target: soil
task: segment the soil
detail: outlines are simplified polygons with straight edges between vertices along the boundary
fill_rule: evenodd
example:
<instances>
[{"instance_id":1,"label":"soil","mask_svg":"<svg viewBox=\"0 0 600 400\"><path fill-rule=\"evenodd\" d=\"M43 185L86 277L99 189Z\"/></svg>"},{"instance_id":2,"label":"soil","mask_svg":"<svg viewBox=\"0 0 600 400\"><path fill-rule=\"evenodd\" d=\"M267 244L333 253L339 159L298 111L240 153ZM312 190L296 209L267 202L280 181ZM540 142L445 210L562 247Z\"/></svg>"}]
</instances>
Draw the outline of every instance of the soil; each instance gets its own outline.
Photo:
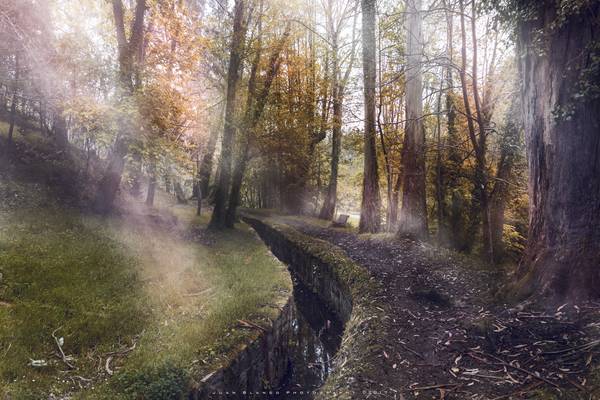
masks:
<instances>
[{"instance_id":1,"label":"soil","mask_svg":"<svg viewBox=\"0 0 600 400\"><path fill-rule=\"evenodd\" d=\"M343 249L352 260L367 269L383 288L376 298L389 317L382 320L383 330L377 340L383 351L373 355L376 364L385 365L377 383L368 385L369 390L355 398L436 399L600 399L600 381L595 375L595 360L600 354L600 303L566 304L550 310L531 304L521 304L512 307L498 302L492 295L499 281L499 274L467 262L461 257L449 251L407 239L366 238L344 229L328 228L286 217L285 222L306 234L329 242Z\"/></svg>"}]
</instances>

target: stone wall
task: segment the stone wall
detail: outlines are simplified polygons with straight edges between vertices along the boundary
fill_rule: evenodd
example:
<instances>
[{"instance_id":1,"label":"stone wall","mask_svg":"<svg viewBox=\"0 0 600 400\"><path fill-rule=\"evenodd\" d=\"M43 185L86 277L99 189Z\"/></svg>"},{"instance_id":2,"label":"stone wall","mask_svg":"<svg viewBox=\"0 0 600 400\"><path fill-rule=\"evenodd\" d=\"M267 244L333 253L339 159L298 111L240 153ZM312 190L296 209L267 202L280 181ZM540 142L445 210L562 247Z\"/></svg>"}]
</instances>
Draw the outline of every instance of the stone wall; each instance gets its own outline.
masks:
<instances>
[{"instance_id":1,"label":"stone wall","mask_svg":"<svg viewBox=\"0 0 600 400\"><path fill-rule=\"evenodd\" d=\"M261 332L256 340L243 348L228 366L217 371L197 384L190 394L188 399L241 399L264 398L263 387L277 387L287 372L289 356L288 351L288 343L293 332L293 323L296 312L294 298L290 296L270 329Z\"/></svg>"},{"instance_id":2,"label":"stone wall","mask_svg":"<svg viewBox=\"0 0 600 400\"><path fill-rule=\"evenodd\" d=\"M318 296L327 307L331 311L344 323L348 321L352 312L352 298L348 284L339 275L335 265L325 260L317 254L313 254L305 247L306 241L297 241L298 237L287 235L273 225L264 222L259 219L246 215L242 219L253 228L270 248L272 253L281 261L288 265L302 282L306 286ZM332 246L325 242L321 243L327 246Z\"/></svg>"},{"instance_id":3,"label":"stone wall","mask_svg":"<svg viewBox=\"0 0 600 400\"><path fill-rule=\"evenodd\" d=\"M302 283L317 295L329 310L335 314L345 325L342 345L333 361L333 372L315 396L316 400L343 399L362 399L366 397L361 388L361 380L378 380L382 369L380 365L373 365L372 354L382 354L376 339L380 321L384 316L383 309L374 306L373 294L378 290L366 270L352 262L341 249L327 242L307 236L286 225L266 216L244 213L242 219L255 230L277 258L288 265ZM200 382L190 395L189 399L249 399L266 397L262 389L265 382L271 387L277 387L288 370L288 346L296 311L293 298L290 297L270 329L261 333L257 339L241 351L234 361L227 366Z\"/></svg>"},{"instance_id":4,"label":"stone wall","mask_svg":"<svg viewBox=\"0 0 600 400\"><path fill-rule=\"evenodd\" d=\"M383 348L378 342L378 334L381 330L381 322L386 316L385 310L377 306L376 295L381 289L366 270L353 262L342 249L327 242L302 234L285 223L285 219L246 211L241 218L253 228L271 249L274 255L289 266L308 288L312 290L345 325L342 344L333 361L332 372L315 396L316 400L345 399L363 399L370 396L363 389L363 382L382 382L383 358L376 356L383 354Z\"/></svg>"}]
</instances>

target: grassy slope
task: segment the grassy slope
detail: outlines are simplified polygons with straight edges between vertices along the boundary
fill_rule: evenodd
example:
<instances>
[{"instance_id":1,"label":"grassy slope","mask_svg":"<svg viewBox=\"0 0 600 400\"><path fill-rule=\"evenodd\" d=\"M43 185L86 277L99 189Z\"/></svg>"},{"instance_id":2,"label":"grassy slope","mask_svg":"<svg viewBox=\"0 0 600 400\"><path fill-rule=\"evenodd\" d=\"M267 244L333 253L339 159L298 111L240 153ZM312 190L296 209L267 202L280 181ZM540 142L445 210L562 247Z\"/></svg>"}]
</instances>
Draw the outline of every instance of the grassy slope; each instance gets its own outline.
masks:
<instances>
[{"instance_id":1,"label":"grassy slope","mask_svg":"<svg viewBox=\"0 0 600 400\"><path fill-rule=\"evenodd\" d=\"M70 393L81 399L124 398L166 399L175 397L188 386L228 360L238 347L258 333L237 328L237 319L260 321L275 317L278 311L277 303L290 292L291 282L285 268L274 259L260 241L247 227L212 237L205 245L182 239L171 230L121 217L102 219L63 206L41 184L17 180L5 174L0 176L0 363L0 398L11 394L14 399L47 399L49 394ZM177 207L174 211L183 227L191 224L201 228L207 220L194 217L192 207ZM70 371L57 355L57 347L51 333L57 329L55 337L64 339L63 349L77 369ZM36 367L29 365L31 359L44 361L48 366ZM109 369L116 371L112 377L106 372L106 361L110 357ZM132 352L125 352L133 343L137 344ZM171 201L164 199L160 202L164 206Z\"/></svg>"}]
</instances>

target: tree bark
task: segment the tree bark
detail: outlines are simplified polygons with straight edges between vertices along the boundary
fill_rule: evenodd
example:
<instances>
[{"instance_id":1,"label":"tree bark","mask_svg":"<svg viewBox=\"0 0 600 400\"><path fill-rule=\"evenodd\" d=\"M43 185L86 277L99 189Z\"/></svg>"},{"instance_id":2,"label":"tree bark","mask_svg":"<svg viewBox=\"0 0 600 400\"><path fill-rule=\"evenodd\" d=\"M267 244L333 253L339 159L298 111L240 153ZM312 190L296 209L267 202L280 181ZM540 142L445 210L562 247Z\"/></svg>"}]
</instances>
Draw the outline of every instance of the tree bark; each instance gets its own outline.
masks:
<instances>
[{"instance_id":1,"label":"tree bark","mask_svg":"<svg viewBox=\"0 0 600 400\"><path fill-rule=\"evenodd\" d=\"M54 117L54 123L53 128L54 140L57 146L61 149L66 149L68 145L68 136L67 123L65 118L62 114L62 110L56 110Z\"/></svg>"},{"instance_id":2,"label":"tree bark","mask_svg":"<svg viewBox=\"0 0 600 400\"><path fill-rule=\"evenodd\" d=\"M401 188L402 180L402 175L399 173L395 181L391 195L391 201L389 205L388 204L389 210L389 219L388 224L390 231L397 229L398 214L399 200Z\"/></svg>"},{"instance_id":3,"label":"tree bark","mask_svg":"<svg viewBox=\"0 0 600 400\"><path fill-rule=\"evenodd\" d=\"M504 255L503 230L506 204L509 194L509 183L513 176L513 167L518 156L518 150L520 146L520 141L521 120L518 109L520 106L518 101L513 100L501 132L502 136L500 146L501 147L493 189L490 195L490 236L491 244L495 257L494 261L497 262L501 261Z\"/></svg>"},{"instance_id":4,"label":"tree bark","mask_svg":"<svg viewBox=\"0 0 600 400\"><path fill-rule=\"evenodd\" d=\"M19 57L18 53L15 53L15 71L13 87L13 93L11 103L9 120L8 141L8 147L12 146L13 140L13 133L15 124L16 112L16 107L18 91L18 85L20 68L19 63Z\"/></svg>"},{"instance_id":5,"label":"tree bark","mask_svg":"<svg viewBox=\"0 0 600 400\"><path fill-rule=\"evenodd\" d=\"M152 164L150 168L149 175L149 181L147 190L147 194L146 198L145 203L148 206L153 206L156 188L157 179L156 178L156 168L154 164Z\"/></svg>"},{"instance_id":6,"label":"tree bark","mask_svg":"<svg viewBox=\"0 0 600 400\"><path fill-rule=\"evenodd\" d=\"M234 10L233 33L230 48L230 56L227 77L227 89L224 128L221 144L221 157L219 163L219 178L216 186L215 195L215 203L209 226L212 229L222 229L226 227L227 201L231 180L232 149L233 141L236 129L235 124L235 113L236 93L239 76L239 72L245 45L246 27L244 21L244 17L245 7L244 0L236 0Z\"/></svg>"},{"instance_id":7,"label":"tree bark","mask_svg":"<svg viewBox=\"0 0 600 400\"><path fill-rule=\"evenodd\" d=\"M443 84L443 76L440 82L439 92L436 103L436 156L435 179L436 212L437 222L437 241L439 244L444 243L447 237L446 222L446 210L445 199L446 195L445 176L445 169L443 161L443 145L441 135L441 111Z\"/></svg>"},{"instance_id":8,"label":"tree bark","mask_svg":"<svg viewBox=\"0 0 600 400\"><path fill-rule=\"evenodd\" d=\"M402 207L400 212L399 235L406 235L422 240L427 238L428 234L425 178L425 134L422 120L423 116L422 93L422 24L420 12L421 6L421 0L410 0L407 4L408 17L407 40L406 103L406 123L404 141L402 152L402 170L403 174L402 195Z\"/></svg>"},{"instance_id":9,"label":"tree bark","mask_svg":"<svg viewBox=\"0 0 600 400\"><path fill-rule=\"evenodd\" d=\"M376 87L376 37L375 33L376 25L376 8L375 0L361 0L362 14L362 45L364 96L364 163L362 193L361 212L359 226L359 231L374 233L380 231L381 219L381 202L379 190L379 175L376 148L376 101L375 97Z\"/></svg>"},{"instance_id":10,"label":"tree bark","mask_svg":"<svg viewBox=\"0 0 600 400\"><path fill-rule=\"evenodd\" d=\"M177 203L180 204L187 204L187 200L180 182L177 179L174 184L174 189L176 197Z\"/></svg>"},{"instance_id":11,"label":"tree bark","mask_svg":"<svg viewBox=\"0 0 600 400\"><path fill-rule=\"evenodd\" d=\"M340 93L337 93L339 89L338 87L333 97L332 145L331 154L331 165L329 181L326 194L325 199L319 214L319 219L332 220L334 217L337 198L337 187L339 163L341 148L341 139L342 133L341 129L342 119L342 101ZM336 87L337 83L333 86Z\"/></svg>"},{"instance_id":12,"label":"tree bark","mask_svg":"<svg viewBox=\"0 0 600 400\"><path fill-rule=\"evenodd\" d=\"M448 89L446 93L447 127L448 161L448 166L446 169L446 178L447 192L450 198L450 204L448 207L448 222L449 236L448 240L451 246L456 250L464 250L465 246L465 220L464 215L465 211L462 207L462 200L459 192L459 178L461 174L462 166L462 158L458 150L460 142L458 135L456 103L455 94L453 89L454 85L452 66L447 67L447 81ZM449 16L448 28L451 33L452 30L452 15ZM449 46L450 61L452 62L452 45L450 41Z\"/></svg>"},{"instance_id":13,"label":"tree bark","mask_svg":"<svg viewBox=\"0 0 600 400\"><path fill-rule=\"evenodd\" d=\"M331 220L334 218L337 196L337 187L339 160L341 148L342 106L342 99L341 86L339 80L339 63L338 34L333 22L329 21L333 18L332 14L327 16L330 26L332 46L331 52L332 58L332 76L333 80L332 85L333 114L332 131L331 163L329 181L323 205L319 214L319 219Z\"/></svg>"},{"instance_id":14,"label":"tree bark","mask_svg":"<svg viewBox=\"0 0 600 400\"><path fill-rule=\"evenodd\" d=\"M549 296L553 300L599 298L600 294L600 166L600 98L596 92L585 92L585 88L600 82L597 60L600 51L598 47L600 5L596 3L585 3L586 10L566 11L571 14L557 18L559 12L554 1L546 0L535 7L535 19L520 22L518 47L521 55L519 65L522 78L523 111L529 171L530 220L526 253L521 263L519 289L522 294L535 293L539 296Z\"/></svg>"},{"instance_id":15,"label":"tree bark","mask_svg":"<svg viewBox=\"0 0 600 400\"><path fill-rule=\"evenodd\" d=\"M218 137L218 129L212 129L209 136L205 151L204 151L198 172L199 174L199 192L201 192L203 199L207 197L209 193L210 181L210 177L212 172L213 166L214 153Z\"/></svg>"},{"instance_id":16,"label":"tree bark","mask_svg":"<svg viewBox=\"0 0 600 400\"><path fill-rule=\"evenodd\" d=\"M95 208L98 213L107 213L111 211L120 184L125 162L125 158L128 148L126 141L123 137L118 137L116 140L111 153L110 160L97 189L95 201Z\"/></svg>"}]
</instances>

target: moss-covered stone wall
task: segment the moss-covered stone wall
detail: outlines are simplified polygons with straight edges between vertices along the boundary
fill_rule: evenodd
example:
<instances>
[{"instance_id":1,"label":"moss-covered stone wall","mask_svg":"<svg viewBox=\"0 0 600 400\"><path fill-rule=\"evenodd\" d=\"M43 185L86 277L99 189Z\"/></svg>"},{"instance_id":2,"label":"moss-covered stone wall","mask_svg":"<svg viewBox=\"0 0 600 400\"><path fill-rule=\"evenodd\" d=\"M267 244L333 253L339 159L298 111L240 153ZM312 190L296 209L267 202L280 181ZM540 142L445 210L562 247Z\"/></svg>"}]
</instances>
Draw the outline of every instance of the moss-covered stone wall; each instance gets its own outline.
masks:
<instances>
[{"instance_id":1,"label":"moss-covered stone wall","mask_svg":"<svg viewBox=\"0 0 600 400\"><path fill-rule=\"evenodd\" d=\"M366 270L349 259L343 250L327 242L303 234L273 217L266 215L246 212L241 216L245 222L252 226L270 248L274 255L289 266L302 282L318 296L330 310L336 314L345 325L341 348L336 355L333 364L333 371L316 395L316 399L363 399L370 395L368 391L375 387L381 387L379 383L386 378L381 376L382 367L381 360L382 349L377 340L377 332L381 331L381 320L386 317L385 309L376 306L375 295L379 290L378 285Z\"/></svg>"}]
</instances>

